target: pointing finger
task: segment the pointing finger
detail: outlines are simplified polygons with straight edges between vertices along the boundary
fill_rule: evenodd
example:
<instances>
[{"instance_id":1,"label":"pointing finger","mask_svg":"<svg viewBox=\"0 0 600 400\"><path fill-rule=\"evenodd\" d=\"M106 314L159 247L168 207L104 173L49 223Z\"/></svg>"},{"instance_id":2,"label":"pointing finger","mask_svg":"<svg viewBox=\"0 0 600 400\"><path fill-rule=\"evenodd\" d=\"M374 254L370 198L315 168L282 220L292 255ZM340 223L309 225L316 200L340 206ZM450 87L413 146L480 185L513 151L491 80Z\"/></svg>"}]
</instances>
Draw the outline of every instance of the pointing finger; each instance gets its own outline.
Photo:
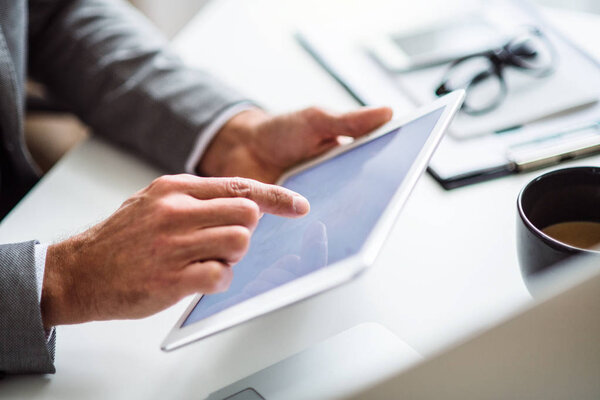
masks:
<instances>
[{"instance_id":1,"label":"pointing finger","mask_svg":"<svg viewBox=\"0 0 600 400\"><path fill-rule=\"evenodd\" d=\"M299 217L308 213L310 209L309 202L302 196L288 189L276 185L272 185L249 179L241 178L195 178L190 176L184 190L193 197L200 199L239 197L250 199L256 203L262 212L288 217Z\"/></svg>"}]
</instances>

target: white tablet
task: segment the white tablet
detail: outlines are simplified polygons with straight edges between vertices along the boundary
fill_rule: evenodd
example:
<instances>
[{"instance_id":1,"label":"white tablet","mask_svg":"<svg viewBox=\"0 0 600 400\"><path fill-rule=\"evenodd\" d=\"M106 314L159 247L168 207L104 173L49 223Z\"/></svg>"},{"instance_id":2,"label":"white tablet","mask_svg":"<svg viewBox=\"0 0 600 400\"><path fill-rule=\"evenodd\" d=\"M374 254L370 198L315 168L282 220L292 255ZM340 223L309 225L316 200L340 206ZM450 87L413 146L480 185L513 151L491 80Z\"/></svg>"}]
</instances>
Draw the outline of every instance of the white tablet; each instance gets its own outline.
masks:
<instances>
[{"instance_id":1,"label":"white tablet","mask_svg":"<svg viewBox=\"0 0 600 400\"><path fill-rule=\"evenodd\" d=\"M168 351L227 329L252 319L335 287L352 279L372 264L416 182L425 169L436 147L463 101L464 91L452 93L417 111L409 118L393 121L366 136L303 165L286 174L278 183L305 196L311 204L311 211L307 216L297 219L289 219L266 214L262 217L252 237L249 250L244 259L234 266L234 278L228 290L223 293L196 297L163 342L162 349Z\"/></svg>"}]
</instances>

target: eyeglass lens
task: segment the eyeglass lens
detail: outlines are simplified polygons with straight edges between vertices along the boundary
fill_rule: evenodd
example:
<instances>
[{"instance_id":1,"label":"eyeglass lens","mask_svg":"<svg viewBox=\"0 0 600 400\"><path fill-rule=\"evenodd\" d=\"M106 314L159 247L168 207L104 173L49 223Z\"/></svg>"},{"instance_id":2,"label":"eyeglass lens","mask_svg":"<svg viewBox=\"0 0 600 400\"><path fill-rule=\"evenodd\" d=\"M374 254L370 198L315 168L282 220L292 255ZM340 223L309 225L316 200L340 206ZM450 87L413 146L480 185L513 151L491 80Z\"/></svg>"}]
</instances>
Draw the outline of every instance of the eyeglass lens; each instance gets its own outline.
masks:
<instances>
[{"instance_id":1,"label":"eyeglass lens","mask_svg":"<svg viewBox=\"0 0 600 400\"><path fill-rule=\"evenodd\" d=\"M466 89L466 95L464 103L464 111L471 113L476 113L483 112L495 106L504 94L504 83L501 78L496 72L495 66L490 58L482 56L465 59L461 62L454 65L447 75L447 87L452 88L462 88Z\"/></svg>"}]
</instances>

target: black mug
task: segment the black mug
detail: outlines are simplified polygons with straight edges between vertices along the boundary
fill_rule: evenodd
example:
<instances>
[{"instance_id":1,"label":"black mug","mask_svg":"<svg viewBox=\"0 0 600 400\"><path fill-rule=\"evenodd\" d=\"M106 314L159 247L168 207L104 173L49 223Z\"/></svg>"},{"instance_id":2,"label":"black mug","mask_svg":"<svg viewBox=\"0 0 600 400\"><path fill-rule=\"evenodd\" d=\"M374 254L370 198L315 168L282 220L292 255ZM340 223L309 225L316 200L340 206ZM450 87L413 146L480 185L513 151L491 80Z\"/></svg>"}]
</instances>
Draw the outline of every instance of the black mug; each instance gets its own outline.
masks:
<instances>
[{"instance_id":1,"label":"black mug","mask_svg":"<svg viewBox=\"0 0 600 400\"><path fill-rule=\"evenodd\" d=\"M600 223L600 167L577 167L557 170L542 175L536 178L524 187L519 195L517 203L518 212L517 223L517 251L522 274L526 283L533 276L547 269L553 265L571 256L579 254L593 254L599 257L600 263L600 250L577 247L563 242L543 232L544 229L556 224L568 222L591 222Z\"/></svg>"}]
</instances>

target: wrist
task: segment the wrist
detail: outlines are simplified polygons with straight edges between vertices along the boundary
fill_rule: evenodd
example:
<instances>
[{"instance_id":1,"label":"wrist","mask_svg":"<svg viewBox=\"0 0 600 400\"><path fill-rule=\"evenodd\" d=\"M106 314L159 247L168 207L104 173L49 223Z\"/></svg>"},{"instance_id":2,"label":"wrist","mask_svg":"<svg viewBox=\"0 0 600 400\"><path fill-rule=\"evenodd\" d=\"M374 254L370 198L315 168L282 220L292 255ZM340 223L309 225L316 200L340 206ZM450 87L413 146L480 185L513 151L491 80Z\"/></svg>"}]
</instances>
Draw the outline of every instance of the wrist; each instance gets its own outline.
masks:
<instances>
[{"instance_id":1,"label":"wrist","mask_svg":"<svg viewBox=\"0 0 600 400\"><path fill-rule=\"evenodd\" d=\"M72 272L78 265L77 255L80 241L78 237L74 237L62 242L49 246L47 251L40 306L44 328L47 330L54 326L79 322L86 320L85 314L81 313L80 307L80 302L77 295L74 276Z\"/></svg>"},{"instance_id":2,"label":"wrist","mask_svg":"<svg viewBox=\"0 0 600 400\"><path fill-rule=\"evenodd\" d=\"M247 152L251 150L256 137L257 127L270 118L269 114L263 110L258 108L253 108L241 112L230 119L218 132L207 148L197 167L197 171L200 175L209 176L226 176L231 167L231 161L235 159L241 153Z\"/></svg>"}]
</instances>

